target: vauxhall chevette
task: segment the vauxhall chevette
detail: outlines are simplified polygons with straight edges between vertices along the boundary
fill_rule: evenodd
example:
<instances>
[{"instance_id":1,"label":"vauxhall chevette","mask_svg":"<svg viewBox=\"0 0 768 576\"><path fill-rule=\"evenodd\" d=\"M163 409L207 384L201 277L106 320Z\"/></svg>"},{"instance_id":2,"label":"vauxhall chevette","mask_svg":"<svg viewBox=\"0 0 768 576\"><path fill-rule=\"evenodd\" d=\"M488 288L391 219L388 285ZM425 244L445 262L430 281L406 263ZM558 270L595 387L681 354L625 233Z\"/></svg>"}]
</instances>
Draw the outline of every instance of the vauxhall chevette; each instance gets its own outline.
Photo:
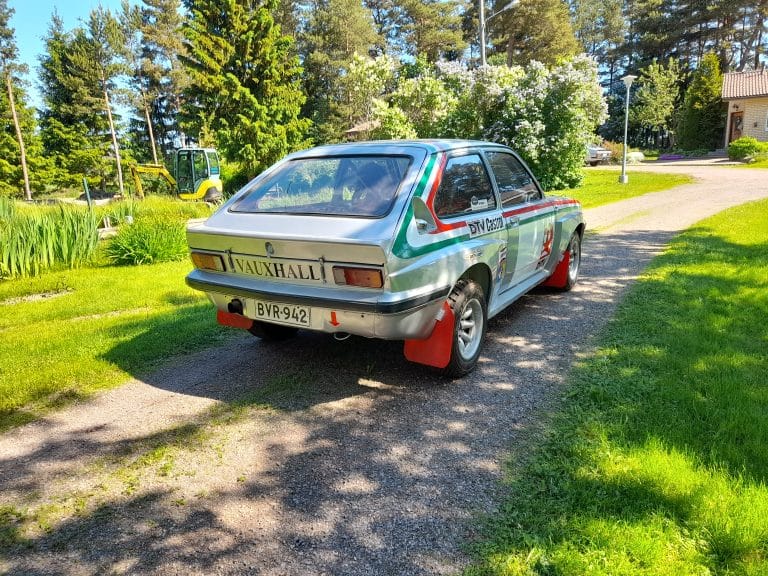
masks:
<instances>
[{"instance_id":1,"label":"vauxhall chevette","mask_svg":"<svg viewBox=\"0 0 768 576\"><path fill-rule=\"evenodd\" d=\"M451 377L460 377L476 367L489 320L536 286L543 285L569 291L578 279L585 222L578 201L544 194L532 172L513 150L498 144L478 141L432 140L363 142L324 146L291 154L249 182L205 221L190 222L186 231L194 269L186 278L188 285L206 293L215 306L219 323L244 329L267 341L292 337L298 329L403 341L406 359L438 368Z\"/></svg>"}]
</instances>

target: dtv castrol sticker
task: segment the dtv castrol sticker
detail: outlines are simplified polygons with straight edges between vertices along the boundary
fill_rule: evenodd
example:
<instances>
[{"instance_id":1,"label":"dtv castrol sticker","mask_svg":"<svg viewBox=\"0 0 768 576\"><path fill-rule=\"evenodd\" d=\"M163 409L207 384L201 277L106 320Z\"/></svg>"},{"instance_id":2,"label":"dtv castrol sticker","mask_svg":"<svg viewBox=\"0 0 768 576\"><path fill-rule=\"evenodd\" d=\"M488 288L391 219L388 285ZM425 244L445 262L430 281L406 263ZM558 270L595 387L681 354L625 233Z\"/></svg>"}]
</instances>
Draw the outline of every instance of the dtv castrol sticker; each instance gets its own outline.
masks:
<instances>
[{"instance_id":1,"label":"dtv castrol sticker","mask_svg":"<svg viewBox=\"0 0 768 576\"><path fill-rule=\"evenodd\" d=\"M504 229L504 221L502 215L488 217L482 219L466 222L470 230L470 238L487 234Z\"/></svg>"}]
</instances>

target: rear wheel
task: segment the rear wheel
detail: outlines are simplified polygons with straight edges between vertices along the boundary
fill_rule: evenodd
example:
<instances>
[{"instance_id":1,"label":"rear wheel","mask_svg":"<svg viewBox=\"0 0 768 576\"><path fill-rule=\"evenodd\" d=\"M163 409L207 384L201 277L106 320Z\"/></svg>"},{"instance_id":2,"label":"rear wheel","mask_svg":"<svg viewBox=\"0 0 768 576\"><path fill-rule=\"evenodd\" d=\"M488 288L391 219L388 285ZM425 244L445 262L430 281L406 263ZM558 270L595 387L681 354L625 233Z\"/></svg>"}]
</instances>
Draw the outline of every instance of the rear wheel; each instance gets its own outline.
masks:
<instances>
[{"instance_id":1,"label":"rear wheel","mask_svg":"<svg viewBox=\"0 0 768 576\"><path fill-rule=\"evenodd\" d=\"M259 321L254 321L252 326L249 330L250 333L265 341L279 341L291 338L298 332L298 328L273 324Z\"/></svg>"},{"instance_id":2,"label":"rear wheel","mask_svg":"<svg viewBox=\"0 0 768 576\"><path fill-rule=\"evenodd\" d=\"M443 371L448 377L461 377L474 369L479 357L486 330L487 318L486 300L481 286L472 280L460 280L456 285L450 295L448 301L454 315L454 324L452 348L450 362Z\"/></svg>"},{"instance_id":3,"label":"rear wheel","mask_svg":"<svg viewBox=\"0 0 768 576\"><path fill-rule=\"evenodd\" d=\"M562 289L565 291L571 290L577 282L580 269L581 251L581 237L578 232L574 232L572 236L567 250L569 258L568 268L566 282Z\"/></svg>"}]
</instances>

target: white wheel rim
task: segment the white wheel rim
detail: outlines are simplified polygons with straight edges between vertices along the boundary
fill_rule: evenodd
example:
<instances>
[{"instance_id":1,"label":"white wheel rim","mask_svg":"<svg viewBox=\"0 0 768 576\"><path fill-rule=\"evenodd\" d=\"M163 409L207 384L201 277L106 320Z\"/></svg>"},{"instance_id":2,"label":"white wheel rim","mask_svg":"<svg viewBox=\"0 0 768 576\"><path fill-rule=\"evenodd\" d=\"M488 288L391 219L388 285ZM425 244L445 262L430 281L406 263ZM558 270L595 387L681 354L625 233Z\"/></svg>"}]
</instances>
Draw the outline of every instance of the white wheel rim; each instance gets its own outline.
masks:
<instances>
[{"instance_id":1,"label":"white wheel rim","mask_svg":"<svg viewBox=\"0 0 768 576\"><path fill-rule=\"evenodd\" d=\"M460 317L458 321L457 332L457 346L459 354L463 359L468 360L472 358L477 352L480 346L483 329L483 318L482 307L480 303L477 299L471 299L466 304L461 311Z\"/></svg>"},{"instance_id":2,"label":"white wheel rim","mask_svg":"<svg viewBox=\"0 0 768 576\"><path fill-rule=\"evenodd\" d=\"M573 282L577 279L580 263L580 244L577 238L574 238L570 244L569 255L569 264L568 273L570 281Z\"/></svg>"}]
</instances>

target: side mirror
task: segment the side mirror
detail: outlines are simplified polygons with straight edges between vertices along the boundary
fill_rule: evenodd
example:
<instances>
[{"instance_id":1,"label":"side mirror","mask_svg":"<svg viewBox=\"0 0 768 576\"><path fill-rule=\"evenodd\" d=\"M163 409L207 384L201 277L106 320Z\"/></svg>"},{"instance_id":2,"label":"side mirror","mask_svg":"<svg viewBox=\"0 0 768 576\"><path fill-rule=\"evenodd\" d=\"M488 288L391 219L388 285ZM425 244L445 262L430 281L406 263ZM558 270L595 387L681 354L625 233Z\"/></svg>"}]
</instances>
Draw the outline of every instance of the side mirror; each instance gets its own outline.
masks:
<instances>
[{"instance_id":1,"label":"side mirror","mask_svg":"<svg viewBox=\"0 0 768 576\"><path fill-rule=\"evenodd\" d=\"M417 229L420 234L430 233L437 230L437 225L432 214L426 205L423 199L419 197L415 197L411 199L411 204Z\"/></svg>"}]
</instances>

